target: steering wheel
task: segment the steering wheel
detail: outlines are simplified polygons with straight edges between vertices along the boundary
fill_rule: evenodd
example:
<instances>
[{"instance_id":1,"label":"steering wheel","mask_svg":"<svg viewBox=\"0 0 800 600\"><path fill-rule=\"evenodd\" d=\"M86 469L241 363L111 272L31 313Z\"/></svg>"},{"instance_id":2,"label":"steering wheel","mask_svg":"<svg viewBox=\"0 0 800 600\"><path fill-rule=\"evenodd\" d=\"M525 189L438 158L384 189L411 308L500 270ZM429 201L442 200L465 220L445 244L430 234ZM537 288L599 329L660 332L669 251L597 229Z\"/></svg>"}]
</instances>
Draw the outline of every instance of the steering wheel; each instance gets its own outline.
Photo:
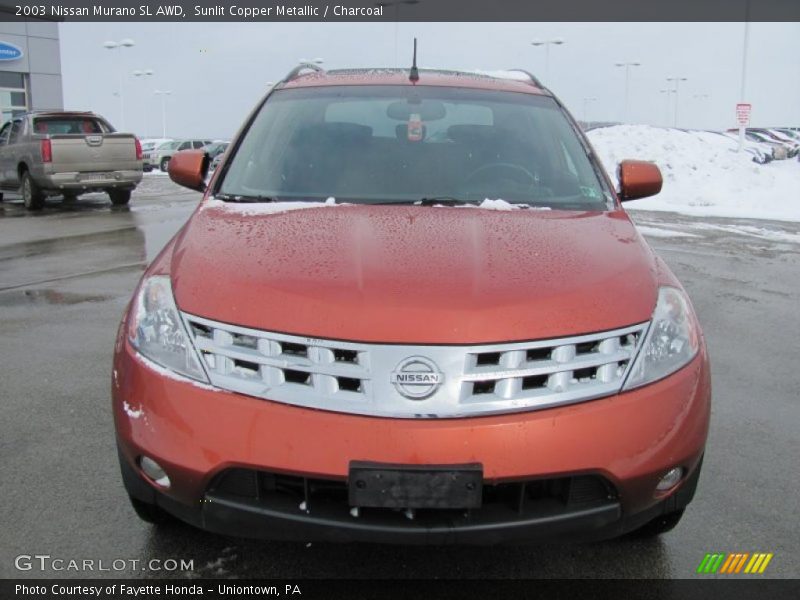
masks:
<instances>
[{"instance_id":1,"label":"steering wheel","mask_svg":"<svg viewBox=\"0 0 800 600\"><path fill-rule=\"evenodd\" d=\"M522 174L528 181L520 181L519 176L510 178L520 183L535 184L537 180L535 175L531 173L528 169L516 164L504 162L496 162L484 165L476 169L466 178L466 183L470 183L480 175L490 171L500 170L504 170L510 173Z\"/></svg>"}]
</instances>

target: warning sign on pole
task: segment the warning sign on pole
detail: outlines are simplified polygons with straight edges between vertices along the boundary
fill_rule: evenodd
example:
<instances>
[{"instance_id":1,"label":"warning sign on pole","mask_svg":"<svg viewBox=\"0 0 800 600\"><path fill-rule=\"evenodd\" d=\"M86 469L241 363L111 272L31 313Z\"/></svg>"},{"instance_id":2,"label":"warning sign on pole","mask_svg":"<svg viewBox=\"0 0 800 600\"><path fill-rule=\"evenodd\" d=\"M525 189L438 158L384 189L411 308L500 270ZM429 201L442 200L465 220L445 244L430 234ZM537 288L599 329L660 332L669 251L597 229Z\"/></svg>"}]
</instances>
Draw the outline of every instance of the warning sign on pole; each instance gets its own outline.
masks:
<instances>
[{"instance_id":1,"label":"warning sign on pole","mask_svg":"<svg viewBox=\"0 0 800 600\"><path fill-rule=\"evenodd\" d=\"M740 126L748 127L750 121L750 117L752 105L748 103L740 103L736 105L736 111L737 121Z\"/></svg>"}]
</instances>

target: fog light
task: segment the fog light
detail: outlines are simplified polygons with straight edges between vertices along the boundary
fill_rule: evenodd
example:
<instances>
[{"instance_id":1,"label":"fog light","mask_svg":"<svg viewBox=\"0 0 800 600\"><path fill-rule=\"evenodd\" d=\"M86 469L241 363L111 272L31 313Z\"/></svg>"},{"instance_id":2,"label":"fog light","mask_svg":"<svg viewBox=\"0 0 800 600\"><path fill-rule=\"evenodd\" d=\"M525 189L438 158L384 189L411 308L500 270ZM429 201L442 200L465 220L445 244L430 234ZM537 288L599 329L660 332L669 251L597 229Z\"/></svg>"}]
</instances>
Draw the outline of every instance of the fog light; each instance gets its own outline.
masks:
<instances>
[{"instance_id":1,"label":"fog light","mask_svg":"<svg viewBox=\"0 0 800 600\"><path fill-rule=\"evenodd\" d=\"M683 469L680 467L675 467L666 473L659 482L656 487L656 491L666 491L672 488L679 483L683 475Z\"/></svg>"},{"instance_id":2,"label":"fog light","mask_svg":"<svg viewBox=\"0 0 800 600\"><path fill-rule=\"evenodd\" d=\"M140 459L140 466L142 470L153 482L162 487L167 488L170 486L170 480L166 473L156 461L143 455Z\"/></svg>"}]
</instances>

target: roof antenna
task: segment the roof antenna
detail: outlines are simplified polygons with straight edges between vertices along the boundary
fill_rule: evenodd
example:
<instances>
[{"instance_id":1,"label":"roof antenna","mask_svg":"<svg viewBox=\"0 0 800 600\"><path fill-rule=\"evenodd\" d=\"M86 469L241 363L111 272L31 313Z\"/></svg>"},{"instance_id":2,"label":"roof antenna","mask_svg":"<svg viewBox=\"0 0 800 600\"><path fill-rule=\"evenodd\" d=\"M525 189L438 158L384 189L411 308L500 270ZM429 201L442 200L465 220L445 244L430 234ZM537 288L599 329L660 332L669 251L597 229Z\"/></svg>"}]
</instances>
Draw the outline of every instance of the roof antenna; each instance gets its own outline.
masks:
<instances>
[{"instance_id":1,"label":"roof antenna","mask_svg":"<svg viewBox=\"0 0 800 600\"><path fill-rule=\"evenodd\" d=\"M414 40L413 59L413 63L409 75L409 80L412 82L417 82L419 79L419 72L417 66L417 39L415 36Z\"/></svg>"}]
</instances>

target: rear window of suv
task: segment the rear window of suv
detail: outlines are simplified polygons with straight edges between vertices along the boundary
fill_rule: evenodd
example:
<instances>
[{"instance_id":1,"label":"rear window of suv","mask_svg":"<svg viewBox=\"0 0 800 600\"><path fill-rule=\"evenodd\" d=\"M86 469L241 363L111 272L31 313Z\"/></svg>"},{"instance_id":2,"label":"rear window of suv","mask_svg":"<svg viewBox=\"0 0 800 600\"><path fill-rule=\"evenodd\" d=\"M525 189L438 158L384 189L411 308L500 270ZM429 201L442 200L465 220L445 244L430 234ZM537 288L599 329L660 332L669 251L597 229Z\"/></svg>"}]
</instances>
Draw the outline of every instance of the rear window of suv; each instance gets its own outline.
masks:
<instances>
[{"instance_id":1,"label":"rear window of suv","mask_svg":"<svg viewBox=\"0 0 800 600\"><path fill-rule=\"evenodd\" d=\"M230 196L260 196L283 199L323 199L334 195L338 200L362 203L406 202L437 198L475 202L488 198L563 209L604 210L610 196L586 148L561 108L551 97L520 93L427 86L333 86L274 91L257 115L233 157L217 191Z\"/></svg>"},{"instance_id":2,"label":"rear window of suv","mask_svg":"<svg viewBox=\"0 0 800 600\"><path fill-rule=\"evenodd\" d=\"M33 119L33 128L35 133L46 134L102 134L110 131L99 119L87 117L38 117Z\"/></svg>"}]
</instances>

